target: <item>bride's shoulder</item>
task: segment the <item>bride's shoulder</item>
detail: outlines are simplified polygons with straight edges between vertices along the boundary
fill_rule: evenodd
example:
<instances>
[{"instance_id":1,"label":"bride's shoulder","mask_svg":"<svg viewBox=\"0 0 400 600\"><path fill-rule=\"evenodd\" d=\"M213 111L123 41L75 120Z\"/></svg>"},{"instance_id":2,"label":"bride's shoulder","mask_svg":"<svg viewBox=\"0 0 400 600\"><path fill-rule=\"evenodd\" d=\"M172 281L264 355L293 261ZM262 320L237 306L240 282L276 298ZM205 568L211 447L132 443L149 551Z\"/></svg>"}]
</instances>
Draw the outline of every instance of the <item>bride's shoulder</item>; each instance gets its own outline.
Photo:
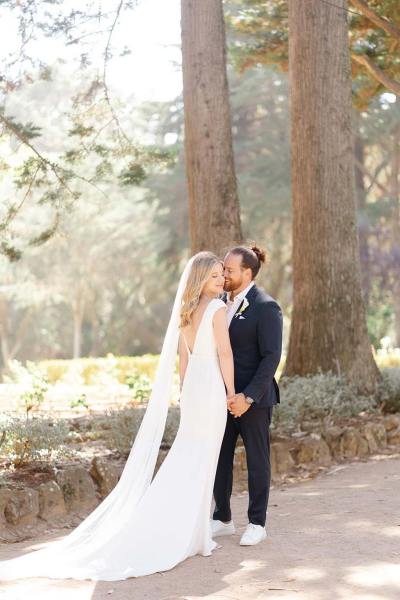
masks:
<instances>
[{"instance_id":1,"label":"bride's shoulder","mask_svg":"<svg viewBox=\"0 0 400 600\"><path fill-rule=\"evenodd\" d=\"M222 308L226 309L226 305L224 301L222 299L218 298L215 298L211 300L210 303L212 306L213 312L215 312L221 308Z\"/></svg>"}]
</instances>

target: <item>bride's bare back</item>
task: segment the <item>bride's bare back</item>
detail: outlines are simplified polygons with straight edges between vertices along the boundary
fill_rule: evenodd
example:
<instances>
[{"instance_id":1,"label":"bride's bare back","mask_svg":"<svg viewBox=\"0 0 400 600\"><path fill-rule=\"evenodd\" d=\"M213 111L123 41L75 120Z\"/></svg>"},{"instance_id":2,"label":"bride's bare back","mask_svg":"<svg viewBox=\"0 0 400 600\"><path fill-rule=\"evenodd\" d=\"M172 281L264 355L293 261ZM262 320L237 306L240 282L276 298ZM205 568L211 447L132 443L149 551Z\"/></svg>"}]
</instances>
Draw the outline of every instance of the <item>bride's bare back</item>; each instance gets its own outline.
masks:
<instances>
[{"instance_id":1,"label":"bride's bare back","mask_svg":"<svg viewBox=\"0 0 400 600\"><path fill-rule=\"evenodd\" d=\"M192 315L192 322L181 330L189 347L190 352L193 352L194 346L196 339L197 333L204 314L210 301L210 300L203 302L195 309Z\"/></svg>"}]
</instances>

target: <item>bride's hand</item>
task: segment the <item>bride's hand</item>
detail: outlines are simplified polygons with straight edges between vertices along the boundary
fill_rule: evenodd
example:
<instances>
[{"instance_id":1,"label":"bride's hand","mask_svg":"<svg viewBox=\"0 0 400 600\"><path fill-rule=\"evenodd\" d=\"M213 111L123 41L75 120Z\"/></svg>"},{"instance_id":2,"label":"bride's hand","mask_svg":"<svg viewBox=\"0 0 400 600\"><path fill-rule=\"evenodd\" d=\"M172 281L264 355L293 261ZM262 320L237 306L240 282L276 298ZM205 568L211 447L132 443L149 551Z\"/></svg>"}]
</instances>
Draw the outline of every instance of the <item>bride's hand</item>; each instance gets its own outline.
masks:
<instances>
[{"instance_id":1,"label":"bride's hand","mask_svg":"<svg viewBox=\"0 0 400 600\"><path fill-rule=\"evenodd\" d=\"M226 399L228 410L230 405L230 404L234 398L235 397L235 393L234 391L230 393L227 393L227 397Z\"/></svg>"}]
</instances>

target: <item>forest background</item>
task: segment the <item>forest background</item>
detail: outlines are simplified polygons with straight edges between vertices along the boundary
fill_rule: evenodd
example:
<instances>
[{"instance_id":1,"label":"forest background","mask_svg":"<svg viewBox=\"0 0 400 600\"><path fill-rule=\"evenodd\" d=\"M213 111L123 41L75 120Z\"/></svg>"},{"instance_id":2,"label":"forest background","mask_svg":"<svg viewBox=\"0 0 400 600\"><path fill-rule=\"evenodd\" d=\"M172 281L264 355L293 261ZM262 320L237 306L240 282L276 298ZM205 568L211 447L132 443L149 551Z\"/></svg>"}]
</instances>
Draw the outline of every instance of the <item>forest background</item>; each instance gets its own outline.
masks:
<instances>
[{"instance_id":1,"label":"forest background","mask_svg":"<svg viewBox=\"0 0 400 600\"><path fill-rule=\"evenodd\" d=\"M0 167L2 198L1 210L0 359L2 369L13 359L28 360L114 355L136 355L159 352L182 263L189 255L189 213L184 163L183 100L178 88L181 75L179 39L172 36L164 50L164 63L146 62L150 42L139 35L141 2L109 2L96 9L97 4L37 0L16 3L3 1L1 7L11 43L3 55L1 160ZM228 71L234 152L243 237L267 248L270 259L258 282L282 304L285 321L285 342L287 346L292 306L290 128L287 64L287 3L255 2L251 0L232 0L224 3L227 28ZM353 69L353 134L362 281L370 339L375 349L400 347L400 250L399 239L400 103L396 94L362 70ZM368 27L355 7L350 14L353 52L361 56L378 55L378 63L390 73L394 61L379 29ZM169 0L170 6L152 1L154 28L179 31L179 3ZM388 1L376 9L390 19L395 13L395 3ZM142 73L130 70L132 51ZM148 84L159 79L157 87Z\"/></svg>"}]
</instances>

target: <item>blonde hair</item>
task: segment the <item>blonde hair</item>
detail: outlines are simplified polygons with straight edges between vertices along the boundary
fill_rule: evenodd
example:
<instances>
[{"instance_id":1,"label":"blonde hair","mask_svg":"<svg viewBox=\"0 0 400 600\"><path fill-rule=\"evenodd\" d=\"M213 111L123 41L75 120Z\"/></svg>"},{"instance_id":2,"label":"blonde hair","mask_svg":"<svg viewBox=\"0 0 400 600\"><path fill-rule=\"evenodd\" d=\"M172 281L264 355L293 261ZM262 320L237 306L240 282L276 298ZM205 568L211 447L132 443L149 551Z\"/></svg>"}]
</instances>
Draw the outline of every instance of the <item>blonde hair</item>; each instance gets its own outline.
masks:
<instances>
[{"instance_id":1,"label":"blonde hair","mask_svg":"<svg viewBox=\"0 0 400 600\"><path fill-rule=\"evenodd\" d=\"M218 264L222 264L222 261L214 254L205 250L195 255L184 293L182 299L182 306L180 314L180 329L192 323L192 316L199 304L201 293L205 283L209 278L214 267Z\"/></svg>"}]
</instances>

